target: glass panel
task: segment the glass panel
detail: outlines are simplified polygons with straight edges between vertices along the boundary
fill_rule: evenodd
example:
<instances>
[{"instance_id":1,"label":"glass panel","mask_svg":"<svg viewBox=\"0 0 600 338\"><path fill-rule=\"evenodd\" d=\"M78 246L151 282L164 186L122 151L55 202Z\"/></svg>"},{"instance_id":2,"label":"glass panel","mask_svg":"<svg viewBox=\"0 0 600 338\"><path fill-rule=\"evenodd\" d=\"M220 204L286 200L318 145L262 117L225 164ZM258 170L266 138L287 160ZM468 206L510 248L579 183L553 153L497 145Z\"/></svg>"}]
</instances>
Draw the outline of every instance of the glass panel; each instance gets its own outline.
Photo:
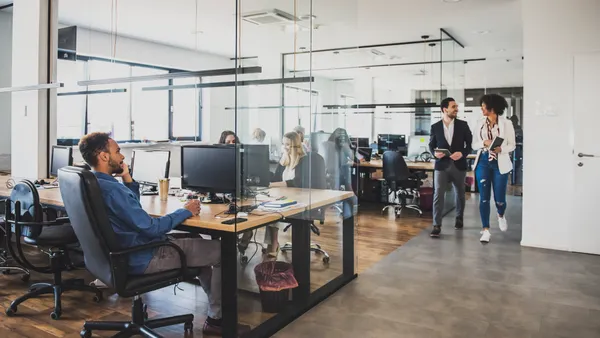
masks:
<instances>
[{"instance_id":1,"label":"glass panel","mask_svg":"<svg viewBox=\"0 0 600 338\"><path fill-rule=\"evenodd\" d=\"M173 123L173 138L183 138L196 137L200 135L200 125L201 97L202 89L191 88L193 89L181 89L173 90L173 105L172 109ZM199 78L187 78L185 79L176 79L172 80L173 85L192 85L200 83Z\"/></svg>"},{"instance_id":2,"label":"glass panel","mask_svg":"<svg viewBox=\"0 0 600 338\"><path fill-rule=\"evenodd\" d=\"M58 60L57 67L57 77L58 81L64 83L64 87L58 90L59 95L57 98L57 139L78 139L84 134L85 126L86 95L73 95L61 96L60 93L71 93L85 91L85 87L78 86L77 81L87 80L86 67L86 62L80 61Z\"/></svg>"},{"instance_id":3,"label":"glass panel","mask_svg":"<svg viewBox=\"0 0 600 338\"><path fill-rule=\"evenodd\" d=\"M168 133L169 117L169 90L155 91L142 91L142 88L156 86L168 86L169 80L158 81L136 82L131 83L131 98L133 134L132 140L167 140L169 137ZM168 71L143 67L134 67L131 68L131 76L138 76L167 74Z\"/></svg>"},{"instance_id":4,"label":"glass panel","mask_svg":"<svg viewBox=\"0 0 600 338\"><path fill-rule=\"evenodd\" d=\"M96 94L88 96L88 132L93 132L98 131L110 133L113 138L117 141L124 141L131 140L131 125L130 104L129 95L126 93L107 93L105 94ZM118 63L92 60L88 62L89 76L89 80L112 78L128 77L131 76L131 66ZM121 85L109 84L93 86L93 90L111 90L124 87Z\"/></svg>"},{"instance_id":5,"label":"glass panel","mask_svg":"<svg viewBox=\"0 0 600 338\"><path fill-rule=\"evenodd\" d=\"M0 88L11 87L12 83L12 11L6 10L0 10ZM0 124L0 172L10 172L11 168L11 116L12 112L11 101L11 93L0 93L0 121L3 121Z\"/></svg>"}]
</instances>

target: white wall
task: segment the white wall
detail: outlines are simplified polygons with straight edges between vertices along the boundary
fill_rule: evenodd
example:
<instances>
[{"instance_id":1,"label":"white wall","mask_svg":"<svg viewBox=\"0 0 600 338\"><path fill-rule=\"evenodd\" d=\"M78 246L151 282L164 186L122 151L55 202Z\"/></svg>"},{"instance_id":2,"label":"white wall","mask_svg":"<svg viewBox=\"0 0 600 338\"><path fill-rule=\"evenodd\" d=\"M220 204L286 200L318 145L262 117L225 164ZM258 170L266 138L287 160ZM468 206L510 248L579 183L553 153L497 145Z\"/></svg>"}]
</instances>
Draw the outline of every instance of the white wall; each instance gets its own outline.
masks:
<instances>
[{"instance_id":1,"label":"white wall","mask_svg":"<svg viewBox=\"0 0 600 338\"><path fill-rule=\"evenodd\" d=\"M522 0L524 31L524 124L528 126L524 141L525 162L524 167L523 227L522 245L562 250L567 250L571 247L569 233L578 229L574 223L573 212L569 201L578 196L573 196L572 189L574 178L572 128L573 108L573 75L572 66L574 54L589 51L600 50L600 22L597 18L600 13L600 0L549 1L545 0ZM550 107L554 107L554 114L548 114ZM592 122L589 128L596 128ZM590 98L592 106L594 98Z\"/></svg>"},{"instance_id":2,"label":"white wall","mask_svg":"<svg viewBox=\"0 0 600 338\"><path fill-rule=\"evenodd\" d=\"M8 13L0 12L0 87L11 87L12 78L12 15ZM11 136L11 93L0 93L0 170L10 170Z\"/></svg>"}]
</instances>

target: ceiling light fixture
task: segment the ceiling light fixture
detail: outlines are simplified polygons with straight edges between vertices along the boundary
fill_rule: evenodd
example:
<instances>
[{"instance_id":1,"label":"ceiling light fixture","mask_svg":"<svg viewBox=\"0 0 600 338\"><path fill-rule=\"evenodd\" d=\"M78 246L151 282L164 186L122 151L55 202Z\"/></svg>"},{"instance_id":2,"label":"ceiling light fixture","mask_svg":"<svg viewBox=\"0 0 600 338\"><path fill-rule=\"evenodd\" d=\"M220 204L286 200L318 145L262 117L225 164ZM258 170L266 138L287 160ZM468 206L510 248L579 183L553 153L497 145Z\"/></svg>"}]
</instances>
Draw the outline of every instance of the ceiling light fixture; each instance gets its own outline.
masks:
<instances>
[{"instance_id":1,"label":"ceiling light fixture","mask_svg":"<svg viewBox=\"0 0 600 338\"><path fill-rule=\"evenodd\" d=\"M496 52L501 52L499 53L504 52L507 50L503 48L499 49L497 49Z\"/></svg>"},{"instance_id":2,"label":"ceiling light fixture","mask_svg":"<svg viewBox=\"0 0 600 338\"><path fill-rule=\"evenodd\" d=\"M474 32L477 34L482 35L484 35L488 34L492 31L488 30L479 30Z\"/></svg>"},{"instance_id":3,"label":"ceiling light fixture","mask_svg":"<svg viewBox=\"0 0 600 338\"><path fill-rule=\"evenodd\" d=\"M314 20L318 17L314 15L312 15L306 14L308 15L303 15L299 18L302 20L308 20L312 19Z\"/></svg>"},{"instance_id":4,"label":"ceiling light fixture","mask_svg":"<svg viewBox=\"0 0 600 338\"><path fill-rule=\"evenodd\" d=\"M461 1L463 0L443 0L443 2L450 3L456 3Z\"/></svg>"}]
</instances>

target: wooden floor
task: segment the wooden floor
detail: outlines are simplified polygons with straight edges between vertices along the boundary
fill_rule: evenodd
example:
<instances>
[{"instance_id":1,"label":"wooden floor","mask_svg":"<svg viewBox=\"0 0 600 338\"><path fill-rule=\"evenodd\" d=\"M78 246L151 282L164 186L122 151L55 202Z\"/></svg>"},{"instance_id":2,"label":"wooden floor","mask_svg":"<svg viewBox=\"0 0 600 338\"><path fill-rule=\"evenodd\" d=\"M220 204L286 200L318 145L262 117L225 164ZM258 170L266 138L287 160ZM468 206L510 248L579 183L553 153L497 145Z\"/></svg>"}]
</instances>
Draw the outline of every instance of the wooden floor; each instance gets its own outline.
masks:
<instances>
[{"instance_id":1,"label":"wooden floor","mask_svg":"<svg viewBox=\"0 0 600 338\"><path fill-rule=\"evenodd\" d=\"M128 320L130 316L131 299L123 299L106 289L105 300L97 305L92 300L92 295L79 292L64 293L62 301L63 314L60 320L56 321L49 318L53 307L53 298L49 295L27 301L19 306L17 317L8 317L3 313L11 301L26 292L27 286L17 274L0 275L0 337L78 337L84 320ZM381 215L381 205L360 205L355 236L357 259L357 271L360 273L405 243L431 224L431 218L427 216L418 219L412 211L408 211L396 220L392 214ZM205 318L207 303L206 296L200 287L185 283L178 286L183 290L168 287L145 295L144 300L148 305L150 317L168 316L187 313L195 313L193 337L202 337L201 328ZM322 256L314 254L311 267L311 286L314 290L341 272L341 218L330 210L325 224L321 226L321 237L313 236L313 240L321 245L331 256L330 265L323 265ZM256 326L272 315L262 313L258 296L252 292L240 291L239 314L240 322ZM264 259L259 250L246 268L240 267L240 288L252 291L256 290L253 268ZM167 337L183 337L183 326L177 326L158 330ZM74 277L83 278L89 283L93 278L85 271L64 273L65 278ZM33 273L30 283L49 280L49 275L45 275ZM280 240L282 244L289 239L289 233L280 232ZM279 255L278 259L285 261L291 258L291 253ZM251 244L247 251L247 256L252 256L256 248ZM112 334L95 332L98 336L105 337ZM260 231L255 238L262 241L263 235Z\"/></svg>"}]
</instances>

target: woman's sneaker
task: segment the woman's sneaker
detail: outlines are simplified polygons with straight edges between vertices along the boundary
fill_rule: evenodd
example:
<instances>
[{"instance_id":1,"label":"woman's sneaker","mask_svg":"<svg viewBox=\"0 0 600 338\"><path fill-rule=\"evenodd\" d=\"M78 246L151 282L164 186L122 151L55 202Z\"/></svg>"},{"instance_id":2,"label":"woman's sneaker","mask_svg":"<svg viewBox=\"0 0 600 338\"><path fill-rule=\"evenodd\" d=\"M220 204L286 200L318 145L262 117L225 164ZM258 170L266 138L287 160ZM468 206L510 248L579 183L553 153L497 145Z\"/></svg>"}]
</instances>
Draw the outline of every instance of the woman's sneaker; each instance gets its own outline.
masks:
<instances>
[{"instance_id":1,"label":"woman's sneaker","mask_svg":"<svg viewBox=\"0 0 600 338\"><path fill-rule=\"evenodd\" d=\"M498 221L500 230L503 232L507 231L508 225L507 227L507 223L506 216L502 217L498 217Z\"/></svg>"},{"instance_id":2,"label":"woman's sneaker","mask_svg":"<svg viewBox=\"0 0 600 338\"><path fill-rule=\"evenodd\" d=\"M482 237L481 235L480 242L485 243L489 243L491 236L491 235L490 231L486 229L486 230L481 231Z\"/></svg>"}]
</instances>

